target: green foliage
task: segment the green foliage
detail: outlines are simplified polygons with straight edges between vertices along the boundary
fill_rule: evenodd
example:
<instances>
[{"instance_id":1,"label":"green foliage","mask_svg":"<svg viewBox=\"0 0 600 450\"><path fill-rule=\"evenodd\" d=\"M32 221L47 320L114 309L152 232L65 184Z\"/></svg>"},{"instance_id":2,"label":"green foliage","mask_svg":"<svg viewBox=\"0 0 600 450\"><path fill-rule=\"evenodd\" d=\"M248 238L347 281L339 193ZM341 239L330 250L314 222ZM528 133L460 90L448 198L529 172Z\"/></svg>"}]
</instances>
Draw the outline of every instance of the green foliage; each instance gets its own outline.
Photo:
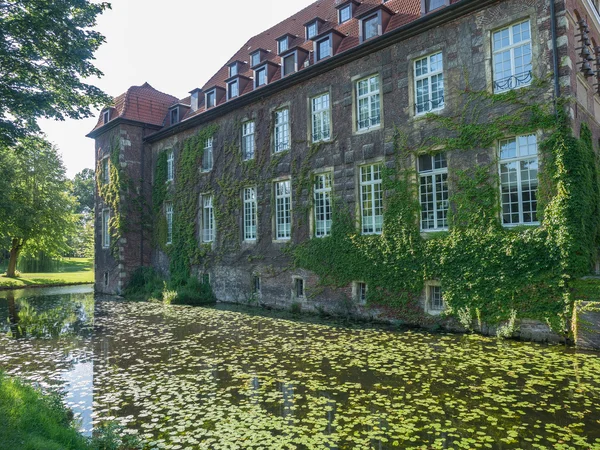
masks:
<instances>
[{"instance_id":1,"label":"green foliage","mask_svg":"<svg viewBox=\"0 0 600 450\"><path fill-rule=\"evenodd\" d=\"M57 394L45 394L29 385L16 379L10 378L0 372L0 414L2 418L0 422L0 443L3 448L30 450L115 450L140 448L137 440L133 438L122 438L118 436L119 427L112 423L101 427L94 439L89 439L79 434L73 421L73 413L63 405L61 396Z\"/></svg>"},{"instance_id":2,"label":"green foliage","mask_svg":"<svg viewBox=\"0 0 600 450\"><path fill-rule=\"evenodd\" d=\"M75 175L72 184L72 193L76 200L76 213L80 213L92 211L94 208L95 182L95 174L93 169L86 168Z\"/></svg>"},{"instance_id":3,"label":"green foliage","mask_svg":"<svg viewBox=\"0 0 600 450\"><path fill-rule=\"evenodd\" d=\"M78 119L93 116L92 107L101 107L109 102L109 98L99 89L83 82L84 78L101 76L102 72L93 65L94 53L104 41L104 37L92 29L96 24L97 17L106 9L111 7L108 3L83 0L42 0L38 1L24 0L13 0L0 3L0 65L3 75L0 79L0 145L12 145L19 139L38 131L37 119L41 117L62 120L66 118Z\"/></svg>"},{"instance_id":4,"label":"green foliage","mask_svg":"<svg viewBox=\"0 0 600 450\"><path fill-rule=\"evenodd\" d=\"M216 298L209 283L202 283L197 278L193 277L188 279L186 283L177 289L177 296L171 303L181 305L202 305L213 304L216 302Z\"/></svg>"},{"instance_id":5,"label":"green foliage","mask_svg":"<svg viewBox=\"0 0 600 450\"><path fill-rule=\"evenodd\" d=\"M49 255L61 255L67 248L67 237L74 228L73 211L74 204L73 199L69 194L69 183L65 175L65 169L57 150L51 143L39 137L29 137L20 141L16 147L8 149L3 148L0 153L13 152L14 156L9 159L13 178L6 190L2 193L3 201L11 205L8 214L0 213L0 232L5 238L2 242L10 247L12 256L9 272L13 269L21 250L34 254L42 250ZM12 272L8 276L15 276Z\"/></svg>"},{"instance_id":6,"label":"green foliage","mask_svg":"<svg viewBox=\"0 0 600 450\"><path fill-rule=\"evenodd\" d=\"M440 279L449 312L471 327L473 310L477 313L477 320L492 324L507 323L501 328L504 335L515 329L516 318L531 318L549 322L556 331L563 332L571 316L573 304L569 295L568 282L589 272L598 247L600 191L597 160L592 147L590 131L584 125L579 139L572 136L568 120L561 106L556 117L549 106L535 103L537 85L530 89L501 95L466 92L462 114L458 116L427 115L425 119L432 131L421 143L410 147L399 133L394 136L398 170L384 170L384 189L387 193L383 235L379 236L361 236L346 206L339 201L334 202L333 230L329 237L307 241L293 249L296 265L314 272L320 276L323 283L342 287L357 279L369 283L369 303L402 309L404 317L412 313L422 316L417 303L422 294L424 280ZM443 151L463 151L493 147L499 138L551 129L550 135L539 145L542 170L540 174L540 226L508 229L500 225L497 163L450 172L451 193L448 231L422 237L419 232L416 174L402 165L408 156ZM487 112L493 105L501 105L507 114L491 121Z\"/></svg>"}]
</instances>

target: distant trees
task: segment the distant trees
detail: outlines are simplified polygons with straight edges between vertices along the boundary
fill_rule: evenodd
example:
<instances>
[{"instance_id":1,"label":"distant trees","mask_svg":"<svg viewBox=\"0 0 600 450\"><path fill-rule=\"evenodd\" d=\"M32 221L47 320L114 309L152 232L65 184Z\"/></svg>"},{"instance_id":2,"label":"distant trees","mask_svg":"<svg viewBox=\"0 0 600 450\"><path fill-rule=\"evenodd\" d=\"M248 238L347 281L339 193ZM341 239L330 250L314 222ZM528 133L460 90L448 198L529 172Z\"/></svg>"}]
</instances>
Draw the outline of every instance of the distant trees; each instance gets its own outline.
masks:
<instances>
[{"instance_id":1,"label":"distant trees","mask_svg":"<svg viewBox=\"0 0 600 450\"><path fill-rule=\"evenodd\" d=\"M110 99L99 89L82 81L87 77L103 75L93 64L94 53L104 41L104 36L92 29L98 16L111 5L104 2L96 3L86 0L0 0L0 145L14 145L18 139L38 132L37 119L41 117L63 120L67 118L84 118L92 115L91 108L104 106Z\"/></svg>"},{"instance_id":2,"label":"distant trees","mask_svg":"<svg viewBox=\"0 0 600 450\"><path fill-rule=\"evenodd\" d=\"M95 182L95 170L87 168L76 174L73 180L73 194L76 200L76 213L91 212L94 208Z\"/></svg>"},{"instance_id":3,"label":"distant trees","mask_svg":"<svg viewBox=\"0 0 600 450\"><path fill-rule=\"evenodd\" d=\"M14 278L18 257L25 248L30 253L42 251L48 254L61 255L67 248L67 238L74 228L75 201L70 193L70 181L66 178L64 167L55 147L41 137L27 137L20 140L15 147L0 146L0 161L8 161L9 167L0 164L0 179L2 171L11 173L10 181L0 192L0 242L8 246L10 253L7 276Z\"/></svg>"}]
</instances>

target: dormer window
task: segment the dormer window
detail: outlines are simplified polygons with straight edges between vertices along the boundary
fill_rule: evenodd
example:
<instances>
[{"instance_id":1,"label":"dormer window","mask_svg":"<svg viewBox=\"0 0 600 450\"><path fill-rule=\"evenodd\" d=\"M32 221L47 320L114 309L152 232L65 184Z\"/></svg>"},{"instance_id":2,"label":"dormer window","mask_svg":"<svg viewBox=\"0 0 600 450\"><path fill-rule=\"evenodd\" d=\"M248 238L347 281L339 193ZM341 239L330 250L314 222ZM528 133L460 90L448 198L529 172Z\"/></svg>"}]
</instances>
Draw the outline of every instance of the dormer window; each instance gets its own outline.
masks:
<instances>
[{"instance_id":1,"label":"dormer window","mask_svg":"<svg viewBox=\"0 0 600 450\"><path fill-rule=\"evenodd\" d=\"M289 46L289 39L290 38L286 37L278 40L278 53L280 54L288 50Z\"/></svg>"},{"instance_id":2,"label":"dormer window","mask_svg":"<svg viewBox=\"0 0 600 450\"><path fill-rule=\"evenodd\" d=\"M378 13L368 17L362 20L362 32L363 40L365 41L378 36L382 33L380 30L381 26L380 19Z\"/></svg>"},{"instance_id":3,"label":"dormer window","mask_svg":"<svg viewBox=\"0 0 600 450\"><path fill-rule=\"evenodd\" d=\"M338 18L339 24L345 23L345 22L349 21L352 17L352 5L348 4L339 9L338 14Z\"/></svg>"},{"instance_id":4,"label":"dormer window","mask_svg":"<svg viewBox=\"0 0 600 450\"><path fill-rule=\"evenodd\" d=\"M103 112L103 123L106 124L110 121L110 109L108 109Z\"/></svg>"},{"instance_id":5,"label":"dormer window","mask_svg":"<svg viewBox=\"0 0 600 450\"><path fill-rule=\"evenodd\" d=\"M232 77L237 75L238 73L238 67L237 62L229 67L229 76Z\"/></svg>"},{"instance_id":6,"label":"dormer window","mask_svg":"<svg viewBox=\"0 0 600 450\"><path fill-rule=\"evenodd\" d=\"M316 56L317 62L325 58L332 56L331 36L327 37L318 41L316 47Z\"/></svg>"},{"instance_id":7,"label":"dormer window","mask_svg":"<svg viewBox=\"0 0 600 450\"><path fill-rule=\"evenodd\" d=\"M283 62L282 66L283 70L283 76L287 76L288 75L296 72L297 70L297 56L296 52L293 52L283 58Z\"/></svg>"},{"instance_id":8,"label":"dormer window","mask_svg":"<svg viewBox=\"0 0 600 450\"><path fill-rule=\"evenodd\" d=\"M268 67L264 66L255 70L255 87L257 87L262 86L267 84L267 68Z\"/></svg>"},{"instance_id":9,"label":"dormer window","mask_svg":"<svg viewBox=\"0 0 600 450\"><path fill-rule=\"evenodd\" d=\"M239 96L239 81L237 80L233 80L228 83L228 89L227 96L228 94L228 99L231 99Z\"/></svg>"},{"instance_id":10,"label":"dormer window","mask_svg":"<svg viewBox=\"0 0 600 450\"><path fill-rule=\"evenodd\" d=\"M318 33L318 23L316 20L306 25L306 39L309 40L315 37Z\"/></svg>"},{"instance_id":11,"label":"dormer window","mask_svg":"<svg viewBox=\"0 0 600 450\"><path fill-rule=\"evenodd\" d=\"M426 14L444 6L448 6L449 4L449 0L421 0L422 2L422 14Z\"/></svg>"},{"instance_id":12,"label":"dormer window","mask_svg":"<svg viewBox=\"0 0 600 450\"><path fill-rule=\"evenodd\" d=\"M205 100L206 109L216 106L216 94L215 90L213 90L206 93Z\"/></svg>"},{"instance_id":13,"label":"dormer window","mask_svg":"<svg viewBox=\"0 0 600 450\"><path fill-rule=\"evenodd\" d=\"M254 66L260 64L261 60L261 53L262 52L258 51L251 54L251 65Z\"/></svg>"},{"instance_id":14,"label":"dormer window","mask_svg":"<svg viewBox=\"0 0 600 450\"><path fill-rule=\"evenodd\" d=\"M199 107L199 97L200 89L199 91L198 89L191 92L191 107L192 111L197 111Z\"/></svg>"},{"instance_id":15,"label":"dormer window","mask_svg":"<svg viewBox=\"0 0 600 450\"><path fill-rule=\"evenodd\" d=\"M170 121L171 125L173 125L179 122L179 109L177 108L175 108L170 111Z\"/></svg>"}]
</instances>

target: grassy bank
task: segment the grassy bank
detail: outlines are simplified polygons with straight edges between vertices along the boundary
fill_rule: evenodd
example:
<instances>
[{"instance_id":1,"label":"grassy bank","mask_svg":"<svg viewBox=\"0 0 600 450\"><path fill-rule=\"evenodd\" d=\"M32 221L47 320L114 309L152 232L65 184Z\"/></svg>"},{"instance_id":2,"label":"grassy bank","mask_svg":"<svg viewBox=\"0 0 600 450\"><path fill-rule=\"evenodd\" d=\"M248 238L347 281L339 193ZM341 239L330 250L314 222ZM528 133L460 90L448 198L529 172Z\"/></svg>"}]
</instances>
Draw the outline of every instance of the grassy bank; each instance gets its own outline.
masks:
<instances>
[{"instance_id":1,"label":"grassy bank","mask_svg":"<svg viewBox=\"0 0 600 450\"><path fill-rule=\"evenodd\" d=\"M116 435L113 428L106 429L93 439L86 438L78 432L72 419L72 413L64 407L58 395L48 395L44 394L25 383L0 373L0 448L5 449L36 450L87 450L132 449L137 447L137 443L131 442L122 442Z\"/></svg>"},{"instance_id":2,"label":"grassy bank","mask_svg":"<svg viewBox=\"0 0 600 450\"><path fill-rule=\"evenodd\" d=\"M94 283L93 258L65 258L61 263L59 271L51 273L22 273L16 278L7 278L4 274L0 276L0 289L13 288L19 288L37 286L45 286Z\"/></svg>"}]
</instances>

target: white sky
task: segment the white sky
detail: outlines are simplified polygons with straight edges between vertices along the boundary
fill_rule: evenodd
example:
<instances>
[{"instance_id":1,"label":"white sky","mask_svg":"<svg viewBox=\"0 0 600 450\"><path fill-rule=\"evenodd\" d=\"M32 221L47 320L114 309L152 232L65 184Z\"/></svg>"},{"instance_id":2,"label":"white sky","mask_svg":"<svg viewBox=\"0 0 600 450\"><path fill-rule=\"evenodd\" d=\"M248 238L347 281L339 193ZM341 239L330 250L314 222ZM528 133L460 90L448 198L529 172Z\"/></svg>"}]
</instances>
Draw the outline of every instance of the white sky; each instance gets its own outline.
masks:
<instances>
[{"instance_id":1,"label":"white sky","mask_svg":"<svg viewBox=\"0 0 600 450\"><path fill-rule=\"evenodd\" d=\"M114 97L126 91L129 86L147 83L159 90L183 99L192 88L200 87L251 37L267 29L312 3L315 0L223 0L219 1L197 0L111 0L113 9L105 12L99 19L96 29L106 36L106 42L96 54L96 66L105 74L100 80L87 80ZM70 178L85 168L94 168L94 141L84 136L96 125L97 117L84 120L58 122L41 119L40 125L50 141L57 145L61 153Z\"/></svg>"}]
</instances>

